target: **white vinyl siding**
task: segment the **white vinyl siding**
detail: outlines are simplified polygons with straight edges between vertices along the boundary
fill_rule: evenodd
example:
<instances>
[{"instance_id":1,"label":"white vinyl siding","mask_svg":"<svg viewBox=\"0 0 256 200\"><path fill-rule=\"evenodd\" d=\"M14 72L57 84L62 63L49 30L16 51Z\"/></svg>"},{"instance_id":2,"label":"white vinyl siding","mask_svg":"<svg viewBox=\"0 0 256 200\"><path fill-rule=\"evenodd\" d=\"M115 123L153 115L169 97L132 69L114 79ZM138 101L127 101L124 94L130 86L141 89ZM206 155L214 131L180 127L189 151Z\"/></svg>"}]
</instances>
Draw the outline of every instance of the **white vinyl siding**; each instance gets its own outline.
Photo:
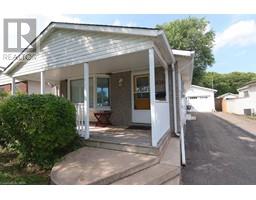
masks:
<instances>
[{"instance_id":1,"label":"white vinyl siding","mask_svg":"<svg viewBox=\"0 0 256 200\"><path fill-rule=\"evenodd\" d=\"M62 67L92 61L109 57L114 56L125 54L146 49L153 45L152 40L148 37L128 35L124 34L102 33L80 31L74 30L70 30L58 29L51 33L49 37L41 44L40 50L35 59L33 59L21 66L16 69L14 76L17 76L41 71L43 69L49 69L57 67Z\"/></svg>"},{"instance_id":2,"label":"white vinyl siding","mask_svg":"<svg viewBox=\"0 0 256 200\"><path fill-rule=\"evenodd\" d=\"M10 84L12 81L11 77L8 76L2 73L0 73L0 85L3 85Z\"/></svg>"}]
</instances>

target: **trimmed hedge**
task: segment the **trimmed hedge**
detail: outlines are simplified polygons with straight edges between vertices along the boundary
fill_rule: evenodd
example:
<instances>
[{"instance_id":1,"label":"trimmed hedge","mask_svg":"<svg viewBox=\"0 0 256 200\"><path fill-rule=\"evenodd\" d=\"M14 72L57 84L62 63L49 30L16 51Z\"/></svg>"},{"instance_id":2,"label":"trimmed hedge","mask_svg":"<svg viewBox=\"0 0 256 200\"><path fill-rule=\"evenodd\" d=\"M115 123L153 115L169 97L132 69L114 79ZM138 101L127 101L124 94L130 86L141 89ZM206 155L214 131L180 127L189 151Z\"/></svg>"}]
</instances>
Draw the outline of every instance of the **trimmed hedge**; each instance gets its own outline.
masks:
<instances>
[{"instance_id":1,"label":"trimmed hedge","mask_svg":"<svg viewBox=\"0 0 256 200\"><path fill-rule=\"evenodd\" d=\"M21 154L23 160L27 163L32 163L37 164L42 167L50 167L52 164L66 153L72 150L72 146L77 138L76 129L76 111L74 105L64 98L51 95L19 95L17 96L12 96L4 100L0 105L0 137L5 139L6 142L14 146Z\"/></svg>"}]
</instances>

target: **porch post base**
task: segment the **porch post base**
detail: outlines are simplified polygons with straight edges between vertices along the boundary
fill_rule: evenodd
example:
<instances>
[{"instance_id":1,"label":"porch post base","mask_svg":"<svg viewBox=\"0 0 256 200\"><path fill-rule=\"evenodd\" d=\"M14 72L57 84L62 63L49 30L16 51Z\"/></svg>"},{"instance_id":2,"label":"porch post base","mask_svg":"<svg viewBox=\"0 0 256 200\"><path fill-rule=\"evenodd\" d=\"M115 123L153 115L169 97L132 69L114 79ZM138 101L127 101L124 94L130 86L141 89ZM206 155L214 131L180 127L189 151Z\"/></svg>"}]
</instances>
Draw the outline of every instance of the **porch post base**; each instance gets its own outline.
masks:
<instances>
[{"instance_id":1,"label":"porch post base","mask_svg":"<svg viewBox=\"0 0 256 200\"><path fill-rule=\"evenodd\" d=\"M89 139L90 137L89 138L89 133L88 133L85 131L82 132L82 137L85 139Z\"/></svg>"}]
</instances>

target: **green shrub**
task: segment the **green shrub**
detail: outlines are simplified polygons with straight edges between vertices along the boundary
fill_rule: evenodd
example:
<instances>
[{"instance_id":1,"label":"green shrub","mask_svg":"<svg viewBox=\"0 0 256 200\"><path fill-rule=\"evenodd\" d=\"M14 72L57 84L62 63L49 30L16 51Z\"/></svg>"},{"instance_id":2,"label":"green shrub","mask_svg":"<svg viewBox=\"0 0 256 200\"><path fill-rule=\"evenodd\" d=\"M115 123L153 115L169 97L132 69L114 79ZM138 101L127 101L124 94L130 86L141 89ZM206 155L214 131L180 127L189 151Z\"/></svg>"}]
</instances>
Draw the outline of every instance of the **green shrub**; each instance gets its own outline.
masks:
<instances>
[{"instance_id":1,"label":"green shrub","mask_svg":"<svg viewBox=\"0 0 256 200\"><path fill-rule=\"evenodd\" d=\"M66 153L72 150L72 146L77 138L75 121L76 117L76 113L74 105L64 98L51 95L19 95L17 96L12 96L4 100L0 105L0 122L1 130L0 137L5 138L6 141L14 146L21 154L23 160L27 163L33 163L43 167L49 167L58 159Z\"/></svg>"},{"instance_id":2,"label":"green shrub","mask_svg":"<svg viewBox=\"0 0 256 200\"><path fill-rule=\"evenodd\" d=\"M1 90L0 91L0 101L1 101L8 97L9 95L9 93L5 91Z\"/></svg>"}]
</instances>

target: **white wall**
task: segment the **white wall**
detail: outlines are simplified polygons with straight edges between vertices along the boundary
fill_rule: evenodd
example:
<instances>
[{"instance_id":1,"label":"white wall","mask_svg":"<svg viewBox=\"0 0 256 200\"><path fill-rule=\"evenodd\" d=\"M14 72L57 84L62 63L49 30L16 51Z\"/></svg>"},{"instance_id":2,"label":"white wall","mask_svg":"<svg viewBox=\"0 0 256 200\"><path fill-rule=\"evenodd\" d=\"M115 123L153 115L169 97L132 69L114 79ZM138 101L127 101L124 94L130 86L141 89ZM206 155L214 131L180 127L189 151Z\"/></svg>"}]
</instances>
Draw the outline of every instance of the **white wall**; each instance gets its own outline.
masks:
<instances>
[{"instance_id":1,"label":"white wall","mask_svg":"<svg viewBox=\"0 0 256 200\"><path fill-rule=\"evenodd\" d=\"M10 84L12 81L11 77L10 77L6 75L1 72L0 73L0 85Z\"/></svg>"},{"instance_id":2,"label":"white wall","mask_svg":"<svg viewBox=\"0 0 256 200\"><path fill-rule=\"evenodd\" d=\"M214 91L212 91L207 89L203 89L192 86L191 87L187 92L186 94L187 100L187 104L192 106L192 110L190 111L199 112L210 112L215 111L215 104ZM192 99L189 97L196 97L196 99Z\"/></svg>"},{"instance_id":3,"label":"white wall","mask_svg":"<svg viewBox=\"0 0 256 200\"><path fill-rule=\"evenodd\" d=\"M256 86L253 86L239 92L239 98L230 100L226 100L227 104L227 110L230 114L231 113L242 115L244 114L244 109L254 109L254 113L256 114ZM249 97L244 97L244 91L248 91L249 93Z\"/></svg>"}]
</instances>

